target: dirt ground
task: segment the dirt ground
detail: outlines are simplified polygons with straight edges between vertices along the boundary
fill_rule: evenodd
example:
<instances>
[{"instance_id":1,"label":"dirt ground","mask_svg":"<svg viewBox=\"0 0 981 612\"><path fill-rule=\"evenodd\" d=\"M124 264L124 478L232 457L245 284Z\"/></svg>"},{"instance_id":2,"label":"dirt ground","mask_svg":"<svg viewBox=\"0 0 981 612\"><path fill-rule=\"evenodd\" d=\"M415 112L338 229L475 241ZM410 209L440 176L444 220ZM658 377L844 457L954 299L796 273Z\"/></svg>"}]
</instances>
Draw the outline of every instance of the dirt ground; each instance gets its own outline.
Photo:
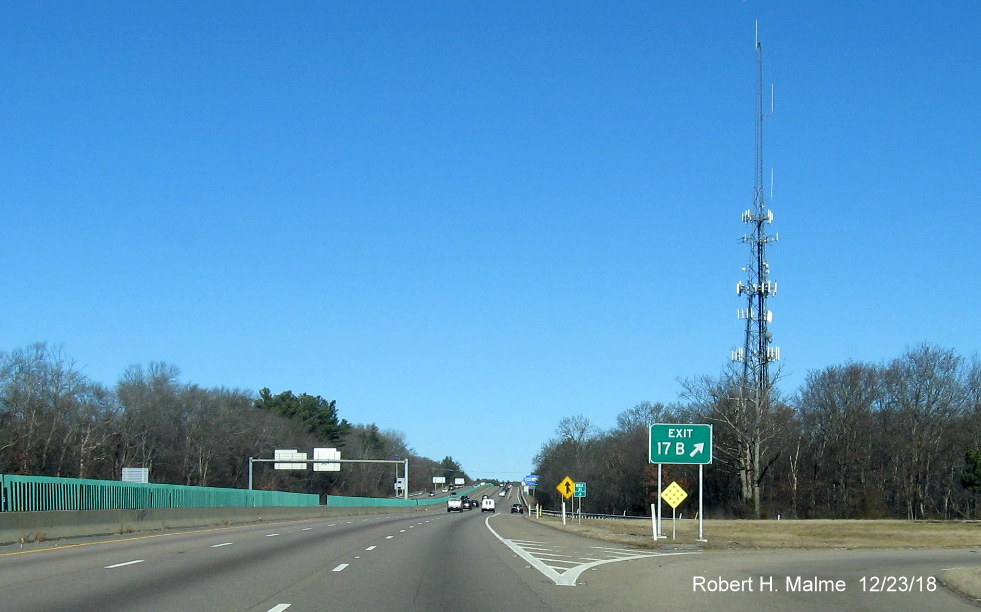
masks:
<instances>
[{"instance_id":1,"label":"dirt ground","mask_svg":"<svg viewBox=\"0 0 981 612\"><path fill-rule=\"evenodd\" d=\"M674 526L670 517L662 520L662 532L667 538L653 540L653 526L651 520L599 519L568 519L564 527L561 518L544 516L540 520L553 527L609 541L645 548L682 548L697 547L701 549L781 549L800 548L817 549L840 548L964 548L981 547L981 521L819 520L705 520L702 527L703 542L699 540L699 521L691 519L678 520Z\"/></svg>"}]
</instances>

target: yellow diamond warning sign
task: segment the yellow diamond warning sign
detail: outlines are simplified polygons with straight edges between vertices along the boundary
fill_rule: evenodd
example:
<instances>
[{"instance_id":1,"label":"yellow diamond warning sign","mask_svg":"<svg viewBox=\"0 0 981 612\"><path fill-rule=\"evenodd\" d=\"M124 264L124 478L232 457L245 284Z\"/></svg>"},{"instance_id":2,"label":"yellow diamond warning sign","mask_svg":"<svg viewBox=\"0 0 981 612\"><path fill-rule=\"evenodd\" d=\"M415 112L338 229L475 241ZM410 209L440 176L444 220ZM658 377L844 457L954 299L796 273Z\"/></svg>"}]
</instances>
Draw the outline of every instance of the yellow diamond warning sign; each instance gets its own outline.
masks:
<instances>
[{"instance_id":1,"label":"yellow diamond warning sign","mask_svg":"<svg viewBox=\"0 0 981 612\"><path fill-rule=\"evenodd\" d=\"M564 498L568 499L572 497L575 492L576 483L571 478L567 476L555 487L561 495L562 494Z\"/></svg>"},{"instance_id":2,"label":"yellow diamond warning sign","mask_svg":"<svg viewBox=\"0 0 981 612\"><path fill-rule=\"evenodd\" d=\"M662 492L661 497L670 507L675 508L686 499L688 495L685 490L675 482L673 482Z\"/></svg>"}]
</instances>

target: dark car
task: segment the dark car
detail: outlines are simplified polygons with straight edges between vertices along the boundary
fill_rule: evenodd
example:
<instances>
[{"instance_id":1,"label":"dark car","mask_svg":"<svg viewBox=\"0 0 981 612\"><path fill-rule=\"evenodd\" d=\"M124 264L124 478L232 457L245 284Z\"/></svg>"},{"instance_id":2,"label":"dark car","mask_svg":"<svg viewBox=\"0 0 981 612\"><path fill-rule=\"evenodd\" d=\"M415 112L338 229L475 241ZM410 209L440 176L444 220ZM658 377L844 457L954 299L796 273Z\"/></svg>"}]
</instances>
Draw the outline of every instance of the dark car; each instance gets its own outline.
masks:
<instances>
[{"instance_id":1,"label":"dark car","mask_svg":"<svg viewBox=\"0 0 981 612\"><path fill-rule=\"evenodd\" d=\"M516 503L511 506L511 513L516 513L523 514L524 510L524 508L522 504Z\"/></svg>"}]
</instances>

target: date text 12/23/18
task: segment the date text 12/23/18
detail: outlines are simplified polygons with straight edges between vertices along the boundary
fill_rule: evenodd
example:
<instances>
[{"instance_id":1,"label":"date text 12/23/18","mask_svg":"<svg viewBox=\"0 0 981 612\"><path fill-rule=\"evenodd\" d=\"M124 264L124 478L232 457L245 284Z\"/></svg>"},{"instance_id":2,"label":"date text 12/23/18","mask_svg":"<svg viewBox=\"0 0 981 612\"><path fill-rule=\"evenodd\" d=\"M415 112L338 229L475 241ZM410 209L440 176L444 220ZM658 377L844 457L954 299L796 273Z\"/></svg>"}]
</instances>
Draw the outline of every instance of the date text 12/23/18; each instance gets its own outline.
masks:
<instances>
[{"instance_id":1,"label":"date text 12/23/18","mask_svg":"<svg viewBox=\"0 0 981 612\"><path fill-rule=\"evenodd\" d=\"M693 576L692 588L693 592L710 592L723 593L746 592L808 592L812 593L825 592L845 592L848 588L848 582L842 579L830 579L813 576L784 576L782 581L775 576L761 576L736 579L728 579L720 577ZM938 588L937 578L931 576L863 576L857 580L857 585L862 592L880 593L935 592Z\"/></svg>"}]
</instances>

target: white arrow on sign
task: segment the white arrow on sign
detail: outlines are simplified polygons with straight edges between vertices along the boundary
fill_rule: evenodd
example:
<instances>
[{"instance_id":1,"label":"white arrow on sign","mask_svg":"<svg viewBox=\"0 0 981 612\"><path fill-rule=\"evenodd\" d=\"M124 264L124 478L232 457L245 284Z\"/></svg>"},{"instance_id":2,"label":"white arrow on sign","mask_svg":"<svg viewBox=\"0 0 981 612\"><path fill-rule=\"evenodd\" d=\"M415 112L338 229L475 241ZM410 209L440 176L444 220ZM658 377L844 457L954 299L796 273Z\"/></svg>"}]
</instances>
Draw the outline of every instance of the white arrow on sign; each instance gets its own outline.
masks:
<instances>
[{"instance_id":1,"label":"white arrow on sign","mask_svg":"<svg viewBox=\"0 0 981 612\"><path fill-rule=\"evenodd\" d=\"M689 454L690 457L694 457L695 455L703 452L704 448L704 443L697 443L693 445L694 450Z\"/></svg>"}]
</instances>

